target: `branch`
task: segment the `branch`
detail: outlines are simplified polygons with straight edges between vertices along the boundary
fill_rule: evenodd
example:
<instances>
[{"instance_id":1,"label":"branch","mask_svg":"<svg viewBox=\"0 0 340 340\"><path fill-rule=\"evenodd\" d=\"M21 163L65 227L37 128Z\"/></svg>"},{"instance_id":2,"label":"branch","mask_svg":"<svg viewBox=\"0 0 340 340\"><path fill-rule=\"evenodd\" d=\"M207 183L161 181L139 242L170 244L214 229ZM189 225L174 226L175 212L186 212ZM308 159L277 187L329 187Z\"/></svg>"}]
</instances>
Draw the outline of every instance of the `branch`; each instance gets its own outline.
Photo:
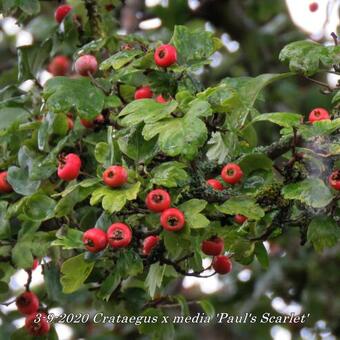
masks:
<instances>
[{"instance_id":1,"label":"branch","mask_svg":"<svg viewBox=\"0 0 340 340\"><path fill-rule=\"evenodd\" d=\"M26 284L24 286L27 292L28 291L30 290L30 286L32 279L32 271L30 268L28 271L27 269L28 278Z\"/></svg>"},{"instance_id":2,"label":"branch","mask_svg":"<svg viewBox=\"0 0 340 340\"><path fill-rule=\"evenodd\" d=\"M207 278L212 276L216 274L216 272L211 273L213 274L205 275L199 275L202 273L207 270L211 268L211 264L209 267L203 269L203 270L196 272L187 272L178 265L177 262L174 262L162 256L159 262L162 264L166 264L172 266L176 271L177 272L185 276L192 276L202 278Z\"/></svg>"},{"instance_id":3,"label":"branch","mask_svg":"<svg viewBox=\"0 0 340 340\"><path fill-rule=\"evenodd\" d=\"M87 11L90 24L91 27L94 35L99 36L101 35L99 24L100 22L100 17L98 12L97 5L95 0L85 0L85 6Z\"/></svg>"}]
</instances>

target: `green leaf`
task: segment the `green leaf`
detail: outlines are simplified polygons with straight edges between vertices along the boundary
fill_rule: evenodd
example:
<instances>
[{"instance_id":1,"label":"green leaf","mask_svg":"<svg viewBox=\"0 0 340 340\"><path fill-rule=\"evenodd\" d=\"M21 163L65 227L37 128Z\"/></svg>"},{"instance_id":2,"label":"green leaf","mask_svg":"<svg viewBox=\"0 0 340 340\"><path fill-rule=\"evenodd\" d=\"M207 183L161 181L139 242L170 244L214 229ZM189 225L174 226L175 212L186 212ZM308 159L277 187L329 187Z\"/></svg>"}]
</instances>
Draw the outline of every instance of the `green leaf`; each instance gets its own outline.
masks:
<instances>
[{"instance_id":1,"label":"green leaf","mask_svg":"<svg viewBox=\"0 0 340 340\"><path fill-rule=\"evenodd\" d=\"M239 165L246 176L249 176L253 171L261 169L269 172L272 171L273 163L273 161L265 155L263 154L251 154L245 156L239 161Z\"/></svg>"},{"instance_id":2,"label":"green leaf","mask_svg":"<svg viewBox=\"0 0 340 340\"><path fill-rule=\"evenodd\" d=\"M191 116L199 118L202 118L211 116L212 112L211 106L210 105L207 101L198 99L194 99L189 105L188 111L186 113L187 116Z\"/></svg>"},{"instance_id":3,"label":"green leaf","mask_svg":"<svg viewBox=\"0 0 340 340\"><path fill-rule=\"evenodd\" d=\"M97 295L99 299L101 299L107 301L109 300L111 295L113 292L119 285L121 281L121 276L119 272L120 271L114 270L111 274L107 276L105 280L102 283L99 291Z\"/></svg>"},{"instance_id":4,"label":"green leaf","mask_svg":"<svg viewBox=\"0 0 340 340\"><path fill-rule=\"evenodd\" d=\"M53 241L50 246L61 246L64 250L71 249L75 249L79 248L80 249L84 249L84 245L82 241L83 232L73 228L67 228L66 233L63 229L63 235L58 232L56 234L57 240Z\"/></svg>"},{"instance_id":5,"label":"green leaf","mask_svg":"<svg viewBox=\"0 0 340 340\"><path fill-rule=\"evenodd\" d=\"M64 113L69 111L74 108L75 108L81 118L89 120L94 119L103 108L105 96L102 91L92 84L90 79L87 77L82 77L75 79L64 77L54 77L46 82L43 92L43 95L46 100L46 105L51 111Z\"/></svg>"},{"instance_id":6,"label":"green leaf","mask_svg":"<svg viewBox=\"0 0 340 340\"><path fill-rule=\"evenodd\" d=\"M27 268L31 268L33 262L33 258L31 248L31 242L29 241L18 241L12 250L12 260L14 264L15 264L17 268L21 268L25 269Z\"/></svg>"},{"instance_id":7,"label":"green leaf","mask_svg":"<svg viewBox=\"0 0 340 340\"><path fill-rule=\"evenodd\" d=\"M220 165L228 161L229 161L237 156L237 152L236 152L238 145L238 139L236 134L232 132L223 133L219 132L213 132L211 138L206 144L211 145L207 152L207 156L210 161L217 161Z\"/></svg>"},{"instance_id":8,"label":"green leaf","mask_svg":"<svg viewBox=\"0 0 340 340\"><path fill-rule=\"evenodd\" d=\"M332 99L332 103L338 103L340 100L340 90L338 90L337 92L336 90L334 97Z\"/></svg>"},{"instance_id":9,"label":"green leaf","mask_svg":"<svg viewBox=\"0 0 340 340\"><path fill-rule=\"evenodd\" d=\"M6 13L10 10L19 8L23 11L28 15L34 15L39 13L40 11L40 4L39 0L3 0L2 3L3 9Z\"/></svg>"},{"instance_id":10,"label":"green leaf","mask_svg":"<svg viewBox=\"0 0 340 340\"><path fill-rule=\"evenodd\" d=\"M98 163L105 163L110 157L110 149L108 144L104 142L100 142L96 144L94 154L96 159Z\"/></svg>"},{"instance_id":11,"label":"green leaf","mask_svg":"<svg viewBox=\"0 0 340 340\"><path fill-rule=\"evenodd\" d=\"M9 287L7 283L3 281L0 281L0 294L4 294L8 292L9 291Z\"/></svg>"},{"instance_id":12,"label":"green leaf","mask_svg":"<svg viewBox=\"0 0 340 340\"><path fill-rule=\"evenodd\" d=\"M186 224L192 229L207 228L210 223L210 222L203 214L199 213L204 210L207 205L207 202L203 200L196 199L192 199L190 200L185 202L179 206L179 208L185 215Z\"/></svg>"},{"instance_id":13,"label":"green leaf","mask_svg":"<svg viewBox=\"0 0 340 340\"><path fill-rule=\"evenodd\" d=\"M8 202L6 201L0 201L0 240L8 238L10 235L11 229L10 231L10 226L9 221L7 216L7 212Z\"/></svg>"},{"instance_id":14,"label":"green leaf","mask_svg":"<svg viewBox=\"0 0 340 340\"><path fill-rule=\"evenodd\" d=\"M306 74L304 75L310 76L318 72L322 68L327 70L331 68L333 64L338 64L340 61L340 46L325 46L321 44L311 41L298 41L291 43L284 47L280 53L279 58L282 62L287 62L291 71Z\"/></svg>"},{"instance_id":15,"label":"green leaf","mask_svg":"<svg viewBox=\"0 0 340 340\"><path fill-rule=\"evenodd\" d=\"M100 64L100 70L106 71L110 68L113 68L114 70L118 70L124 66L125 65L129 63L138 56L142 55L144 53L140 50L132 49L131 50L127 50L121 51L117 53L105 60Z\"/></svg>"},{"instance_id":16,"label":"green leaf","mask_svg":"<svg viewBox=\"0 0 340 340\"><path fill-rule=\"evenodd\" d=\"M24 205L23 210L26 216L33 221L43 221L52 218L54 215L54 210L56 203L55 201L46 195L37 193L31 196L26 200Z\"/></svg>"},{"instance_id":17,"label":"green leaf","mask_svg":"<svg viewBox=\"0 0 340 340\"><path fill-rule=\"evenodd\" d=\"M255 253L256 257L263 268L268 269L269 265L269 259L267 251L265 247L262 242L257 242L255 245Z\"/></svg>"},{"instance_id":18,"label":"green leaf","mask_svg":"<svg viewBox=\"0 0 340 340\"><path fill-rule=\"evenodd\" d=\"M308 227L307 238L313 245L316 251L320 252L326 248L330 248L336 245L340 237L340 227L336 223L333 218L325 216L316 216L311 222Z\"/></svg>"},{"instance_id":19,"label":"green leaf","mask_svg":"<svg viewBox=\"0 0 340 340\"><path fill-rule=\"evenodd\" d=\"M42 69L45 62L49 57L52 47L52 39L47 39L42 44L38 45L32 45L19 47L17 50L18 56L18 77L19 81L23 81L29 79L36 78L38 71Z\"/></svg>"},{"instance_id":20,"label":"green leaf","mask_svg":"<svg viewBox=\"0 0 340 340\"><path fill-rule=\"evenodd\" d=\"M250 198L242 197L232 197L221 205L220 206L216 205L216 209L223 213L230 215L234 215L239 214L246 216L250 220L258 220L262 218L265 214L263 210L255 201Z\"/></svg>"},{"instance_id":21,"label":"green leaf","mask_svg":"<svg viewBox=\"0 0 340 340\"><path fill-rule=\"evenodd\" d=\"M29 116L29 112L26 110L22 108L18 107L5 107L0 109L0 118L1 116L0 125L0 131L1 129L5 129L7 128L16 121L21 121L23 120Z\"/></svg>"},{"instance_id":22,"label":"green leaf","mask_svg":"<svg viewBox=\"0 0 340 340\"><path fill-rule=\"evenodd\" d=\"M34 194L38 189L40 185L41 181L37 180L31 180L29 177L29 173L27 168L25 169L19 168L15 166L11 166L8 170L8 174L7 179L13 188L13 190L19 194L26 196L29 195Z\"/></svg>"},{"instance_id":23,"label":"green leaf","mask_svg":"<svg viewBox=\"0 0 340 340\"><path fill-rule=\"evenodd\" d=\"M158 143L160 148L165 154L173 157L176 156L181 155L187 159L191 160L195 157L200 147L203 145L207 138L207 129L204 123L199 119L192 116L186 116L183 118L176 118L164 120L153 124L147 124L143 130L143 135L146 140L149 140L159 134Z\"/></svg>"},{"instance_id":24,"label":"green leaf","mask_svg":"<svg viewBox=\"0 0 340 340\"><path fill-rule=\"evenodd\" d=\"M183 26L175 26L174 32L170 43L176 47L178 55L178 63L181 65L193 65L198 63L203 62L207 63L207 59L219 48L215 44L213 33L205 31L201 29L194 31L190 31L187 27Z\"/></svg>"},{"instance_id":25,"label":"green leaf","mask_svg":"<svg viewBox=\"0 0 340 340\"><path fill-rule=\"evenodd\" d=\"M162 265L159 264L159 263L155 263L150 266L148 274L145 280L145 287L148 291L152 299L155 295L156 291L156 289L161 287L166 266Z\"/></svg>"},{"instance_id":26,"label":"green leaf","mask_svg":"<svg viewBox=\"0 0 340 340\"><path fill-rule=\"evenodd\" d=\"M181 187L185 185L189 182L189 174L185 171L186 165L183 163L173 161L171 162L166 162L159 165L153 169L151 173L153 177L152 176L151 182L156 185L165 187L170 188L177 187Z\"/></svg>"},{"instance_id":27,"label":"green leaf","mask_svg":"<svg viewBox=\"0 0 340 340\"><path fill-rule=\"evenodd\" d=\"M299 127L299 131L304 139L308 139L322 136L329 135L340 128L340 118L337 118L332 120L328 120L318 121L310 125L303 125Z\"/></svg>"},{"instance_id":28,"label":"green leaf","mask_svg":"<svg viewBox=\"0 0 340 340\"><path fill-rule=\"evenodd\" d=\"M95 190L92 194L90 202L91 205L94 205L101 201L102 201L102 205L103 209L111 213L119 211L124 207L127 201L135 200L139 191L140 187L140 182L136 182L138 183L125 185L124 187L113 189L106 187L101 187Z\"/></svg>"},{"instance_id":29,"label":"green leaf","mask_svg":"<svg viewBox=\"0 0 340 340\"><path fill-rule=\"evenodd\" d=\"M286 185L282 189L282 193L285 199L298 200L314 208L322 208L328 205L332 200L333 196L330 190L321 179L315 178L308 178L301 182L294 183Z\"/></svg>"},{"instance_id":30,"label":"green leaf","mask_svg":"<svg viewBox=\"0 0 340 340\"><path fill-rule=\"evenodd\" d=\"M130 158L137 162L141 162L146 163L153 158L156 154L158 150L157 143L157 138L154 138L148 141L145 141L142 135L142 131L143 127L142 124L137 126L130 128L128 133L122 137L118 139L118 144L121 151Z\"/></svg>"},{"instance_id":31,"label":"green leaf","mask_svg":"<svg viewBox=\"0 0 340 340\"><path fill-rule=\"evenodd\" d=\"M281 112L276 112L278 113L270 113L262 114L256 117L252 120L252 123L260 121L269 121L280 126L289 128L290 127L296 127L300 125L303 119L303 116L299 115L300 114Z\"/></svg>"},{"instance_id":32,"label":"green leaf","mask_svg":"<svg viewBox=\"0 0 340 340\"><path fill-rule=\"evenodd\" d=\"M90 274L93 268L95 263L84 260L84 254L81 254L74 257L70 258L63 263L61 267L61 274L62 272L61 283L63 288L63 292L67 294L71 293L79 289L83 284Z\"/></svg>"},{"instance_id":33,"label":"green leaf","mask_svg":"<svg viewBox=\"0 0 340 340\"><path fill-rule=\"evenodd\" d=\"M197 94L197 96L199 99L208 101L214 111L219 112L226 112L231 111L242 104L240 100L239 95L236 90L229 85L225 84L219 84L219 85L212 87L207 88L206 90Z\"/></svg>"},{"instance_id":34,"label":"green leaf","mask_svg":"<svg viewBox=\"0 0 340 340\"><path fill-rule=\"evenodd\" d=\"M200 299L199 304L205 313L212 318L215 316L216 312L215 313L215 308L214 306L209 300L205 299L206 300L201 300Z\"/></svg>"},{"instance_id":35,"label":"green leaf","mask_svg":"<svg viewBox=\"0 0 340 340\"><path fill-rule=\"evenodd\" d=\"M171 113L175 111L178 105L176 101L171 101L166 104L157 102L153 99L141 99L133 101L124 107L124 109L120 112L119 117L125 116L121 121L121 125L129 127L138 124L142 122L149 123L154 123L165 118L170 118Z\"/></svg>"}]
</instances>

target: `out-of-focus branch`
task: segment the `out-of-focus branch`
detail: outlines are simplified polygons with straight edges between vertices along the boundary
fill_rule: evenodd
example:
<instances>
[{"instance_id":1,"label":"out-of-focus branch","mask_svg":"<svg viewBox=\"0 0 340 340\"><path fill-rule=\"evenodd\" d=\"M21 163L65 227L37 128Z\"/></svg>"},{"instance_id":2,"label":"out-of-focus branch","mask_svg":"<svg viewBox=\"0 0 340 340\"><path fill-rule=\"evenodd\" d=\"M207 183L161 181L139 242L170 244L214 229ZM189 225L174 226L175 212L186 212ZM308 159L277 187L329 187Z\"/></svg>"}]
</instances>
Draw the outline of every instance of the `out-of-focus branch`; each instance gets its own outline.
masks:
<instances>
[{"instance_id":1,"label":"out-of-focus branch","mask_svg":"<svg viewBox=\"0 0 340 340\"><path fill-rule=\"evenodd\" d=\"M143 10L144 6L144 1L140 0L127 0L125 1L125 5L123 8L122 7L120 20L122 29L128 34L137 31L139 23L142 18L141 14Z\"/></svg>"}]
</instances>

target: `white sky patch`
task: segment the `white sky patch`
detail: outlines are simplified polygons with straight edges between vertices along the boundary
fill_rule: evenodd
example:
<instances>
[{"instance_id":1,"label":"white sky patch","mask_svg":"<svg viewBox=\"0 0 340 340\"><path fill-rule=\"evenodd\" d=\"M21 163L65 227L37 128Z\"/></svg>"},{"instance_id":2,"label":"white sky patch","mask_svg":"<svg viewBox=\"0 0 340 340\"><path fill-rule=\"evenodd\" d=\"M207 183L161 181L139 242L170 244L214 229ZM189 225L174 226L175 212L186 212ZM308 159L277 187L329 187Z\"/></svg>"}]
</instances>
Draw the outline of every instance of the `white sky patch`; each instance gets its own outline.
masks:
<instances>
[{"instance_id":1,"label":"white sky patch","mask_svg":"<svg viewBox=\"0 0 340 340\"><path fill-rule=\"evenodd\" d=\"M56 331L58 335L59 340L68 340L72 338L73 336L73 331L71 327L67 325L63 324L60 324L56 323L55 326Z\"/></svg>"},{"instance_id":2,"label":"white sky patch","mask_svg":"<svg viewBox=\"0 0 340 340\"><path fill-rule=\"evenodd\" d=\"M21 30L23 31L18 32L18 33L16 36L16 47L27 46L32 45L33 43L33 37L31 33L27 31Z\"/></svg>"},{"instance_id":3,"label":"white sky patch","mask_svg":"<svg viewBox=\"0 0 340 340\"><path fill-rule=\"evenodd\" d=\"M16 328L20 328L24 326L25 322L25 318L23 317L19 319L17 319L12 321L12 323Z\"/></svg>"},{"instance_id":4,"label":"white sky patch","mask_svg":"<svg viewBox=\"0 0 340 340\"><path fill-rule=\"evenodd\" d=\"M20 89L25 92L27 92L31 90L34 85L34 81L32 80L28 80L24 81L24 82L20 84L19 89Z\"/></svg>"},{"instance_id":5,"label":"white sky patch","mask_svg":"<svg viewBox=\"0 0 340 340\"><path fill-rule=\"evenodd\" d=\"M218 275L214 275L214 276L207 278L199 278L190 276L186 276L183 281L183 287L187 289L188 289L195 286L199 286L202 293L207 294L211 294L215 293L221 289L223 288L224 284L219 280ZM203 267L206 268L211 264L211 259L207 258L203 259ZM201 275L208 275L213 273L213 270L207 270Z\"/></svg>"},{"instance_id":6,"label":"white sky patch","mask_svg":"<svg viewBox=\"0 0 340 340\"><path fill-rule=\"evenodd\" d=\"M188 0L188 5L191 10L196 10L200 5L200 1L198 0Z\"/></svg>"},{"instance_id":7,"label":"white sky patch","mask_svg":"<svg viewBox=\"0 0 340 340\"><path fill-rule=\"evenodd\" d=\"M211 61L211 67L217 67L222 63L223 59L223 55L221 53L217 51L218 52L216 52L210 57Z\"/></svg>"},{"instance_id":8,"label":"white sky patch","mask_svg":"<svg viewBox=\"0 0 340 340\"><path fill-rule=\"evenodd\" d=\"M295 302L289 303L291 304L286 304L284 300L280 297L276 297L272 300L271 304L274 309L278 312L284 314L289 315L293 312L296 316L297 315L301 314L302 310L302 306L298 304Z\"/></svg>"},{"instance_id":9,"label":"white sky patch","mask_svg":"<svg viewBox=\"0 0 340 340\"><path fill-rule=\"evenodd\" d=\"M17 22L15 18L11 17L7 17L2 20L2 27L4 31L7 35L15 35L22 30L19 25L18 27Z\"/></svg>"},{"instance_id":10,"label":"white sky patch","mask_svg":"<svg viewBox=\"0 0 340 340\"><path fill-rule=\"evenodd\" d=\"M335 29L339 23L339 15L338 13L339 3L335 4L336 3L332 1L320 0L315 1L309 0L286 0L287 6L291 17L295 25L299 27L303 30L310 34L314 39L321 39L324 35L330 39L330 33L337 30ZM309 11L309 6L311 2L317 2L319 6L318 10L314 12ZM324 26L327 19L328 15L328 22L324 28ZM335 3L334 7L327 5Z\"/></svg>"},{"instance_id":11,"label":"white sky patch","mask_svg":"<svg viewBox=\"0 0 340 340\"><path fill-rule=\"evenodd\" d=\"M223 44L227 49L230 53L234 53L238 51L240 47L240 46L239 42L236 41L231 39L231 38L228 33L223 33L220 38Z\"/></svg>"},{"instance_id":12,"label":"white sky patch","mask_svg":"<svg viewBox=\"0 0 340 340\"><path fill-rule=\"evenodd\" d=\"M237 276L238 280L242 282L246 282L250 280L252 275L252 271L249 269L243 269L243 270L239 272Z\"/></svg>"},{"instance_id":13,"label":"white sky patch","mask_svg":"<svg viewBox=\"0 0 340 340\"><path fill-rule=\"evenodd\" d=\"M340 79L340 75L338 75L329 73L327 74L327 78L328 84L329 84L331 88L335 88L337 84Z\"/></svg>"},{"instance_id":14,"label":"white sky patch","mask_svg":"<svg viewBox=\"0 0 340 340\"><path fill-rule=\"evenodd\" d=\"M149 30L159 28L162 24L162 22L160 18L154 18L146 20L145 20L141 22L140 21L139 28L145 30Z\"/></svg>"},{"instance_id":15,"label":"white sky patch","mask_svg":"<svg viewBox=\"0 0 340 340\"><path fill-rule=\"evenodd\" d=\"M44 70L40 72L38 76L39 81L42 86L50 79L54 76L53 75L47 71L45 70Z\"/></svg>"},{"instance_id":16,"label":"white sky patch","mask_svg":"<svg viewBox=\"0 0 340 340\"><path fill-rule=\"evenodd\" d=\"M270 332L273 339L276 340L291 340L292 338L292 336L289 330L280 326L276 326L272 327Z\"/></svg>"}]
</instances>

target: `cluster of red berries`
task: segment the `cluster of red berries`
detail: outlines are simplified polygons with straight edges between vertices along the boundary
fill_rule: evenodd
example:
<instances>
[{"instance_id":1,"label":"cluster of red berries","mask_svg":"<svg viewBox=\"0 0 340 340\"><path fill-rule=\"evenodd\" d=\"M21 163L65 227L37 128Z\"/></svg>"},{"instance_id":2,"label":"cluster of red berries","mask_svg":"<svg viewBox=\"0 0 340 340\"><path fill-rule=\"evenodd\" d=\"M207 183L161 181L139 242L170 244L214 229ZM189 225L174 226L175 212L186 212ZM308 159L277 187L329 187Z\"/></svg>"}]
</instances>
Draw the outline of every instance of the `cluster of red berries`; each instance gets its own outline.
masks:
<instances>
[{"instance_id":1,"label":"cluster of red berries","mask_svg":"<svg viewBox=\"0 0 340 340\"><path fill-rule=\"evenodd\" d=\"M132 237L132 232L129 226L121 222L117 222L112 224L105 233L102 229L92 228L83 233L83 242L87 250L93 253L99 252L105 249L108 244L113 248L120 248L127 247L131 243Z\"/></svg>"},{"instance_id":2,"label":"cluster of red berries","mask_svg":"<svg viewBox=\"0 0 340 340\"><path fill-rule=\"evenodd\" d=\"M148 209L153 212L157 213L161 213L160 219L160 223L165 230L172 231L178 231L184 228L185 222L185 218L184 213L180 210L176 208L170 208L171 204L171 198L168 192L162 189L155 189L147 194L145 202Z\"/></svg>"},{"instance_id":3,"label":"cluster of red berries","mask_svg":"<svg viewBox=\"0 0 340 340\"><path fill-rule=\"evenodd\" d=\"M40 301L37 295L29 290L28 290L16 297L16 304L18 311L22 314L26 316L25 323L25 327L29 334L33 336L42 336L48 333L50 329L50 325L48 321L45 313L39 311ZM39 264L39 259L34 259L33 263L31 268L26 270L28 272L35 270Z\"/></svg>"},{"instance_id":4,"label":"cluster of red berries","mask_svg":"<svg viewBox=\"0 0 340 340\"><path fill-rule=\"evenodd\" d=\"M170 66L177 62L177 52L176 48L172 45L167 44L159 47L155 50L154 56L154 60L157 66L165 68ZM135 91L134 97L136 100L141 99L147 99L153 97L153 92L149 86L142 86ZM166 103L167 101L162 95L158 95L155 100L159 103Z\"/></svg>"},{"instance_id":5,"label":"cluster of red berries","mask_svg":"<svg viewBox=\"0 0 340 340\"><path fill-rule=\"evenodd\" d=\"M238 165L234 163L230 163L226 165L225 165L222 170L221 172L221 176L224 182L225 182L232 185L236 184L240 182L243 176L243 172L239 165ZM207 184L216 190L221 191L225 189L224 185L218 180L213 178L207 180ZM243 224L247 219L247 217L238 214L234 216L234 221L239 224Z\"/></svg>"},{"instance_id":6,"label":"cluster of red berries","mask_svg":"<svg viewBox=\"0 0 340 340\"><path fill-rule=\"evenodd\" d=\"M142 86L136 90L134 96L135 100L142 99L148 99L153 97L153 93L150 87L148 86ZM156 102L164 104L165 103L167 103L167 101L162 95L158 95L155 100L156 100Z\"/></svg>"},{"instance_id":7,"label":"cluster of red berries","mask_svg":"<svg viewBox=\"0 0 340 340\"><path fill-rule=\"evenodd\" d=\"M39 299L36 294L30 291L26 291L20 295L16 299L16 305L19 312L26 316L25 323L25 327L29 334L36 336L42 336L48 333L50 328L50 325L46 318L46 314L44 313L38 312L40 304ZM41 314L40 318L38 314ZM41 321L36 321L40 319Z\"/></svg>"},{"instance_id":8,"label":"cluster of red berries","mask_svg":"<svg viewBox=\"0 0 340 340\"><path fill-rule=\"evenodd\" d=\"M222 170L221 172L221 176L224 182L228 183L232 185L236 184L240 182L243 176L243 172L239 165L238 165L234 163L230 163L226 165L225 165ZM207 184L213 188L213 189L221 191L225 189L223 185L219 180L215 179L207 179Z\"/></svg>"},{"instance_id":9,"label":"cluster of red berries","mask_svg":"<svg viewBox=\"0 0 340 340\"><path fill-rule=\"evenodd\" d=\"M229 257L222 254L224 250L224 240L216 236L212 236L212 237L208 239L203 241L201 245L201 249L204 254L211 256L213 256L212 266L215 271L220 274L225 274L229 273L232 269L232 263Z\"/></svg>"}]
</instances>

